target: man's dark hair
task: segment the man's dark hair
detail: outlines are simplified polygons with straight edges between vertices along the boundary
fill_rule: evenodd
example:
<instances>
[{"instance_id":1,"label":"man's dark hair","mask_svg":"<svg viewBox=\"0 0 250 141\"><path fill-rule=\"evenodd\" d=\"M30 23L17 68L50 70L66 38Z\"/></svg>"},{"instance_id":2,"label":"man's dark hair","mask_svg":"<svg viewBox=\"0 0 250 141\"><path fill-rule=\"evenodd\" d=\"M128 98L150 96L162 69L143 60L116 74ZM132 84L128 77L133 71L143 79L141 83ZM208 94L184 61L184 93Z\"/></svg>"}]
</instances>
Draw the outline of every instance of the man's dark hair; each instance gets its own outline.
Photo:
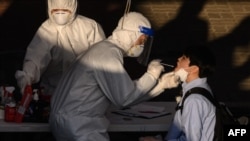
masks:
<instances>
[{"instance_id":1,"label":"man's dark hair","mask_svg":"<svg viewBox=\"0 0 250 141\"><path fill-rule=\"evenodd\" d=\"M197 46L191 46L187 48L184 50L183 55L184 55L190 59L190 63L189 66L195 65L199 67L199 76L200 78L207 77L213 74L215 70L216 63L214 54L212 52L208 46L203 45L199 45Z\"/></svg>"}]
</instances>

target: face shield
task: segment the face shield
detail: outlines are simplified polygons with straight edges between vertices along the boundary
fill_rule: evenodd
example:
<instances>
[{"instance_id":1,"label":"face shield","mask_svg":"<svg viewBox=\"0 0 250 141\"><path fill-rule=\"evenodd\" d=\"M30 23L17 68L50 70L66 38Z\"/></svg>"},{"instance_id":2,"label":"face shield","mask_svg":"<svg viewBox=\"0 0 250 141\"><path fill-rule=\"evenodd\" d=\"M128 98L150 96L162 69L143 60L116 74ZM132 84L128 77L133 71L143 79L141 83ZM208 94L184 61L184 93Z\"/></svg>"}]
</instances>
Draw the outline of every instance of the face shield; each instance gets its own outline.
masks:
<instances>
[{"instance_id":1,"label":"face shield","mask_svg":"<svg viewBox=\"0 0 250 141\"><path fill-rule=\"evenodd\" d=\"M142 26L139 26L140 32L148 36L148 37L145 43L144 44L144 48L142 52L138 58L137 57L137 61L141 64L145 66L147 66L149 60L150 52L151 54L151 49L153 41L153 30L150 28Z\"/></svg>"}]
</instances>

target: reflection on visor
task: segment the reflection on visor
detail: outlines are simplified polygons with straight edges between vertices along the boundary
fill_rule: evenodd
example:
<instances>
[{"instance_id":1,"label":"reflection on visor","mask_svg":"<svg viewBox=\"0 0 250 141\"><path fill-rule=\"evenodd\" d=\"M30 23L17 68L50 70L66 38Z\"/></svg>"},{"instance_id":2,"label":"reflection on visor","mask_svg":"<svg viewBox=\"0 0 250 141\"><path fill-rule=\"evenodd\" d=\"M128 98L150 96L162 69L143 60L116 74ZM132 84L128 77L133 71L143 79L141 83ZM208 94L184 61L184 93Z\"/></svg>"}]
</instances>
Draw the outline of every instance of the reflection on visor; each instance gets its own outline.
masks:
<instances>
[{"instance_id":1,"label":"reflection on visor","mask_svg":"<svg viewBox=\"0 0 250 141\"><path fill-rule=\"evenodd\" d=\"M148 65L149 58L150 56L151 50L153 39L152 35L151 37L150 35L149 37L144 45L144 49L142 53L137 59L138 62L143 65L146 66Z\"/></svg>"},{"instance_id":2,"label":"reflection on visor","mask_svg":"<svg viewBox=\"0 0 250 141\"><path fill-rule=\"evenodd\" d=\"M149 36L149 37L144 45L144 49L142 53L138 58L137 61L141 64L145 66L147 66L149 58L151 52L151 48L153 40L153 30L149 28L143 26L139 26L140 32L144 34Z\"/></svg>"},{"instance_id":3,"label":"reflection on visor","mask_svg":"<svg viewBox=\"0 0 250 141\"><path fill-rule=\"evenodd\" d=\"M152 29L142 26L139 26L140 32L145 34L149 36L153 36L154 32Z\"/></svg>"},{"instance_id":4,"label":"reflection on visor","mask_svg":"<svg viewBox=\"0 0 250 141\"><path fill-rule=\"evenodd\" d=\"M144 42L144 49L142 53L137 59L138 62L143 65L146 66L148 65L149 57L151 52L151 48L153 40L153 33L154 33L152 29L150 28L145 27L143 26L139 26L140 32L144 34L149 36L146 42L145 44Z\"/></svg>"}]
</instances>

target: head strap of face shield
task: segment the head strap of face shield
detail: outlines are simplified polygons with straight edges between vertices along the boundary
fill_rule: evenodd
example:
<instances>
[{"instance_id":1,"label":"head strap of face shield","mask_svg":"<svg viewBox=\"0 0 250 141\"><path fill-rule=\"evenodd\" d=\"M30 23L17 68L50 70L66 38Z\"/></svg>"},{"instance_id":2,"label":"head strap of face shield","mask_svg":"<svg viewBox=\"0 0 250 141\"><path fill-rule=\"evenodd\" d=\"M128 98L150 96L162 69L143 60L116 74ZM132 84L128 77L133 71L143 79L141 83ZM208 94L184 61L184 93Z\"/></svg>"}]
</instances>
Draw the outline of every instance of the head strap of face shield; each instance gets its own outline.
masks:
<instances>
[{"instance_id":1,"label":"head strap of face shield","mask_svg":"<svg viewBox=\"0 0 250 141\"><path fill-rule=\"evenodd\" d=\"M140 32L149 36L153 36L154 32L151 28L148 28L143 26L139 26Z\"/></svg>"}]
</instances>

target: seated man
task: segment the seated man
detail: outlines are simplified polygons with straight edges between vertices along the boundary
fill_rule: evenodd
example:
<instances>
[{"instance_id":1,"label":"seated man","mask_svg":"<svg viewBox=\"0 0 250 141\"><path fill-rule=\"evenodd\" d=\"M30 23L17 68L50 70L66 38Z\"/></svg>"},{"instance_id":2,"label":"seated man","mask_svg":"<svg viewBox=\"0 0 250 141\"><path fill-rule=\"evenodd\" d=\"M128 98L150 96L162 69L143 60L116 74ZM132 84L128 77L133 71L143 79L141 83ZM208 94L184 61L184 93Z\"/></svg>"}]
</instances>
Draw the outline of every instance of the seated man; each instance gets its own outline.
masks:
<instances>
[{"instance_id":1,"label":"seated man","mask_svg":"<svg viewBox=\"0 0 250 141\"><path fill-rule=\"evenodd\" d=\"M181 110L177 110L174 117L172 124L169 129L168 133L164 139L161 139L149 136L147 137L142 137L138 140L143 141L178 141L212 141L214 136L214 131L216 119L216 109L214 105L206 98L200 94L194 94L187 97L183 105L178 105L183 107L182 112ZM207 82L207 77L213 73L215 64L215 60L213 55L209 49L205 46L199 46L187 48L184 52L182 56L178 58L177 65L175 69L175 75L178 75L181 81L183 82L182 85L183 98L187 91L188 91L192 88L197 87L201 87L206 89L212 94L211 89Z\"/></svg>"}]
</instances>

